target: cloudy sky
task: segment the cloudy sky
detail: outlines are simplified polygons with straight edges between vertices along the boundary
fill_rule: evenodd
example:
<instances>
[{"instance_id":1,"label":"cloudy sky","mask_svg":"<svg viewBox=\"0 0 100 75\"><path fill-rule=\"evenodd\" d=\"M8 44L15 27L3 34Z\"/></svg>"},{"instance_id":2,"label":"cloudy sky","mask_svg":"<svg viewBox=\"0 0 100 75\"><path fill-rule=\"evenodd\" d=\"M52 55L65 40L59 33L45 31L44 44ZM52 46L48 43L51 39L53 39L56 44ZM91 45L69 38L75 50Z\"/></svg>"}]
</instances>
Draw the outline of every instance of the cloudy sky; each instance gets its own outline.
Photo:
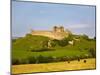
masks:
<instances>
[{"instance_id":1,"label":"cloudy sky","mask_svg":"<svg viewBox=\"0 0 100 75\"><path fill-rule=\"evenodd\" d=\"M94 37L95 35L95 6L88 6L76 5L60 4L41 3L31 2L20 2L12 1L12 36L16 37L23 36L28 33L29 33L31 29L36 30L52 30L52 27L56 25L59 26L64 26L65 29L69 29L72 33L79 34L85 34L89 36L90 37Z\"/></svg>"}]
</instances>

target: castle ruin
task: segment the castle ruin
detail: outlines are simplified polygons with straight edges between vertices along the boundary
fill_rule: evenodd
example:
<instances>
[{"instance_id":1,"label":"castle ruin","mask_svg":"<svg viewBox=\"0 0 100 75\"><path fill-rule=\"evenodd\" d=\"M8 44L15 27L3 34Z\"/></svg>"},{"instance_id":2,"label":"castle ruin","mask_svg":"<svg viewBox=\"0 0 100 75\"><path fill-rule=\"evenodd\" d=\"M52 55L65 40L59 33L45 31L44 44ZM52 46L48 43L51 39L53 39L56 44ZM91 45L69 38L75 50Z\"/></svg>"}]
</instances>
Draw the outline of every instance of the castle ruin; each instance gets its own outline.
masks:
<instances>
[{"instance_id":1,"label":"castle ruin","mask_svg":"<svg viewBox=\"0 0 100 75\"><path fill-rule=\"evenodd\" d=\"M56 32L64 32L64 27L62 26L59 27L55 26L54 25L53 31Z\"/></svg>"},{"instance_id":2,"label":"castle ruin","mask_svg":"<svg viewBox=\"0 0 100 75\"><path fill-rule=\"evenodd\" d=\"M54 39L60 40L64 38L70 36L68 35L72 33L68 30L65 31L63 26L57 27L58 26L54 26L53 28L54 29L50 31L46 31L38 30L40 31L32 30L31 34L33 35L37 35L49 37L49 38Z\"/></svg>"}]
</instances>

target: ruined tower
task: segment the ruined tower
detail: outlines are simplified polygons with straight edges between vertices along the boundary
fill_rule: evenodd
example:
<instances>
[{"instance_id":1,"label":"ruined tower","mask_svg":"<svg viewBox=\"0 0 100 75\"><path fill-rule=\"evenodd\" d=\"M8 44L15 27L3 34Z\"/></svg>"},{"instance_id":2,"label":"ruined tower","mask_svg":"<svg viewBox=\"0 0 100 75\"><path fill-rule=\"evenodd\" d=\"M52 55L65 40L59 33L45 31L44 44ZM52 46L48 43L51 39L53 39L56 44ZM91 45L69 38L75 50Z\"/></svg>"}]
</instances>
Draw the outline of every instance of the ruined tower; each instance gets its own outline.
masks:
<instances>
[{"instance_id":1,"label":"ruined tower","mask_svg":"<svg viewBox=\"0 0 100 75\"><path fill-rule=\"evenodd\" d=\"M56 32L64 32L64 27L62 26L59 27L55 26L54 25L53 31Z\"/></svg>"},{"instance_id":2,"label":"ruined tower","mask_svg":"<svg viewBox=\"0 0 100 75\"><path fill-rule=\"evenodd\" d=\"M31 33L32 35L36 35L50 37L48 38L60 40L64 38L69 36L70 32L68 30L64 30L64 27L62 26L54 26L52 31L48 31L38 30L39 31L35 30L33 31L32 29Z\"/></svg>"}]
</instances>

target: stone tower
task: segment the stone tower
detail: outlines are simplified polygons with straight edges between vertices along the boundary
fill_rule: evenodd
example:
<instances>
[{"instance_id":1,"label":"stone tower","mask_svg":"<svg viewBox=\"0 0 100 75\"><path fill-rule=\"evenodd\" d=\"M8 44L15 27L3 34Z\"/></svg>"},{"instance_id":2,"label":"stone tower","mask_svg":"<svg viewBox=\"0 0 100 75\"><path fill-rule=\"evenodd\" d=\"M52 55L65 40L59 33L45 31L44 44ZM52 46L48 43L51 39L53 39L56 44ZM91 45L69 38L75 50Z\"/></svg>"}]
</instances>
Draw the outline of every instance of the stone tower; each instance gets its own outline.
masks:
<instances>
[{"instance_id":1,"label":"stone tower","mask_svg":"<svg viewBox=\"0 0 100 75\"><path fill-rule=\"evenodd\" d=\"M53 29L54 32L58 31L57 30L57 26L54 26Z\"/></svg>"},{"instance_id":2,"label":"stone tower","mask_svg":"<svg viewBox=\"0 0 100 75\"><path fill-rule=\"evenodd\" d=\"M62 26L59 27L55 26L54 25L53 31L56 32L64 32L64 27Z\"/></svg>"},{"instance_id":3,"label":"stone tower","mask_svg":"<svg viewBox=\"0 0 100 75\"><path fill-rule=\"evenodd\" d=\"M52 31L48 31L38 30L39 31L33 30L35 31L31 30L31 34L34 35L38 36L37 35L41 36L45 36L50 38L53 39L61 40L62 39L69 36L70 33L71 35L71 32L67 30L65 30L63 26L59 26L58 28L58 26L54 26Z\"/></svg>"},{"instance_id":4,"label":"stone tower","mask_svg":"<svg viewBox=\"0 0 100 75\"><path fill-rule=\"evenodd\" d=\"M64 32L64 27L63 26L59 26L61 27L59 28L61 32Z\"/></svg>"}]
</instances>

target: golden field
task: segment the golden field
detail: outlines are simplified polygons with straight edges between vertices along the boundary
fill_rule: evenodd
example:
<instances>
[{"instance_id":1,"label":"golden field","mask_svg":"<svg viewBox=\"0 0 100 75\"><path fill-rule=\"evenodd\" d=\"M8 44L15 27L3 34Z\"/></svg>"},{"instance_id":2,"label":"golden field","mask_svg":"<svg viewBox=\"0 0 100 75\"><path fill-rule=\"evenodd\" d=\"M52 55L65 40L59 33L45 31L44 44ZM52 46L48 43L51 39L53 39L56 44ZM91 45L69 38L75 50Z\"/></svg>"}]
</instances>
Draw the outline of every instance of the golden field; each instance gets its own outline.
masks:
<instances>
[{"instance_id":1,"label":"golden field","mask_svg":"<svg viewBox=\"0 0 100 75\"><path fill-rule=\"evenodd\" d=\"M90 58L92 59L86 59L86 63L84 63L84 58L82 61L81 59L79 63L77 60L72 61L71 60L69 64L66 60L66 62L59 62L51 63L37 64L31 64L17 65L12 65L12 74L28 73L30 73L43 72L58 71L63 71L74 70L78 70L91 69L95 69L96 67L96 65L95 58Z\"/></svg>"}]
</instances>

